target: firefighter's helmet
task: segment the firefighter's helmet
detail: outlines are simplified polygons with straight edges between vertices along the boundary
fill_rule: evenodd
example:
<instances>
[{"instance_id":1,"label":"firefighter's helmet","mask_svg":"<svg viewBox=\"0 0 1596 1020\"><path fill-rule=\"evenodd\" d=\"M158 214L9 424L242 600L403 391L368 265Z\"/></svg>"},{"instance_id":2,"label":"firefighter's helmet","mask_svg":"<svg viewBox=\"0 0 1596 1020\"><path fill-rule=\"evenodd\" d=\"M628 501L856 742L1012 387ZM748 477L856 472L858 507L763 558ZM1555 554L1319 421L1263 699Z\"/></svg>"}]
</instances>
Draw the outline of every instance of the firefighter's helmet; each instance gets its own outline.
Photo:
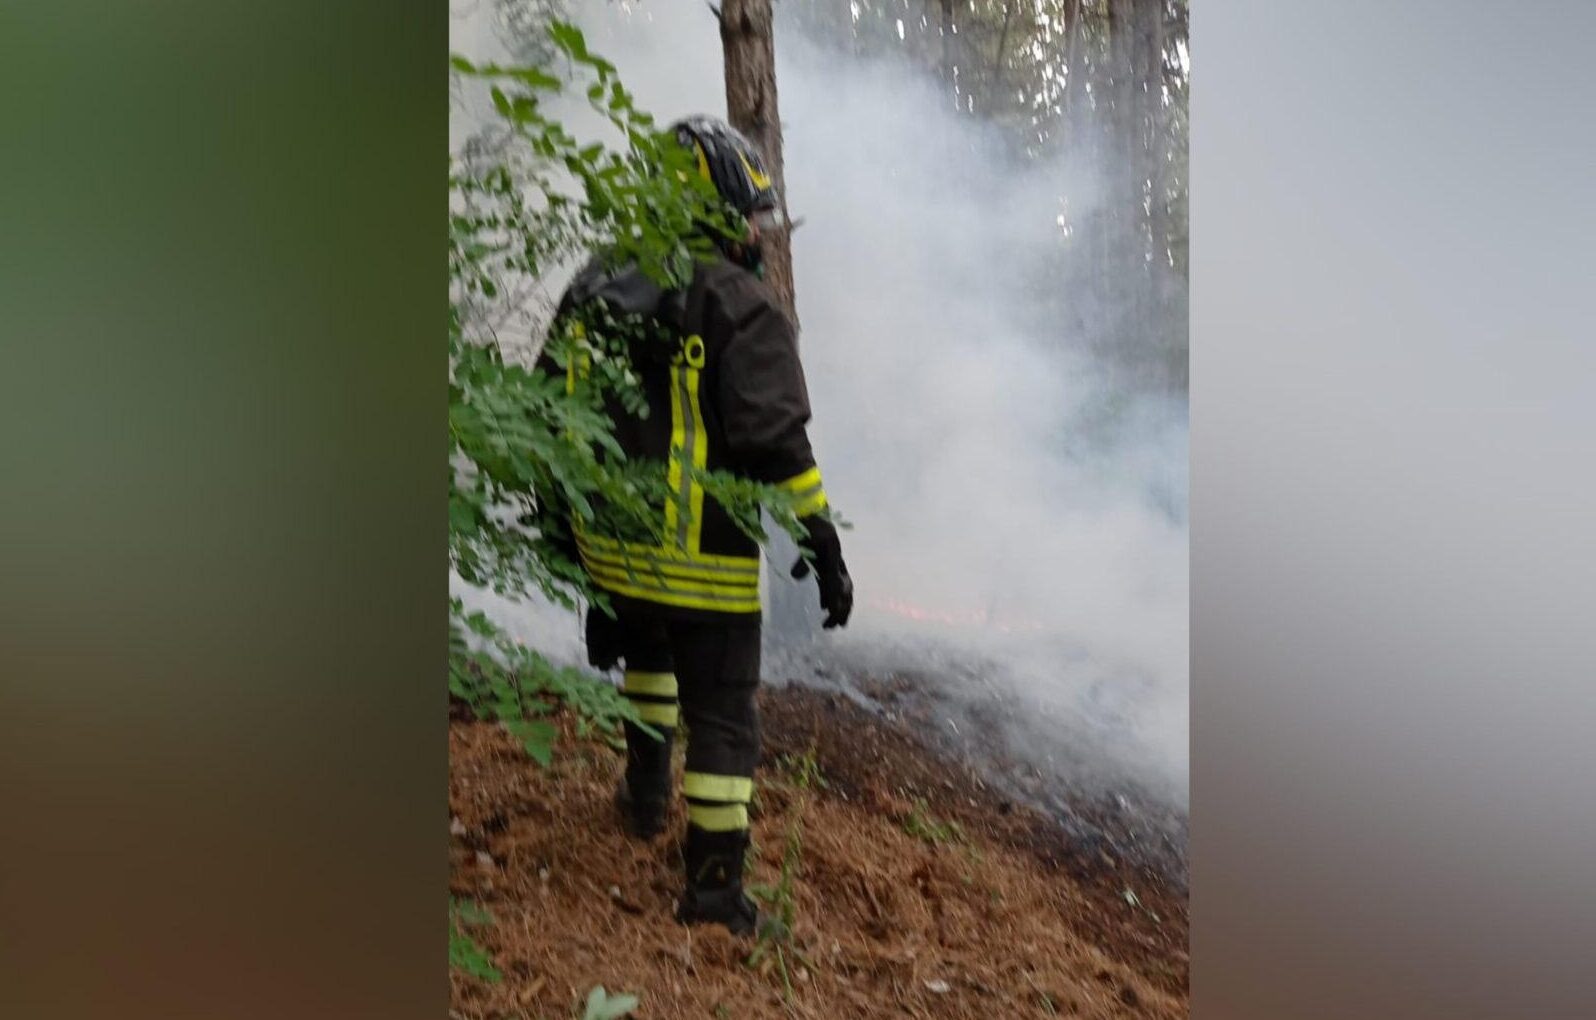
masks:
<instances>
[{"instance_id":1,"label":"firefighter's helmet","mask_svg":"<svg viewBox=\"0 0 1596 1020\"><path fill-rule=\"evenodd\" d=\"M720 196L741 215L750 220L778 213L780 206L778 195L759 151L745 136L720 119L698 114L679 121L671 127L678 140L695 155L700 173L713 184Z\"/></svg>"}]
</instances>

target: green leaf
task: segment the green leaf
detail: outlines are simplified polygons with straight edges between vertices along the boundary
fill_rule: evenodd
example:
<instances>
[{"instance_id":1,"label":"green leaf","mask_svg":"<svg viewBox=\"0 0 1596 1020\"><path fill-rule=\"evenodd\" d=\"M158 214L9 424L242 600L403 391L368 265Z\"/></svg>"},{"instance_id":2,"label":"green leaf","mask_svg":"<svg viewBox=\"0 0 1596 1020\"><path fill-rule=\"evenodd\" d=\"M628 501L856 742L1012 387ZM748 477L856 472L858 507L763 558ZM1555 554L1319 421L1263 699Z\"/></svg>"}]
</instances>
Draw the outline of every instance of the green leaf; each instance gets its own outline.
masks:
<instances>
[{"instance_id":1,"label":"green leaf","mask_svg":"<svg viewBox=\"0 0 1596 1020\"><path fill-rule=\"evenodd\" d=\"M629 1014L639 1005L638 997L628 994L610 996L602 986L596 986L588 995L582 1020L616 1020Z\"/></svg>"},{"instance_id":2,"label":"green leaf","mask_svg":"<svg viewBox=\"0 0 1596 1020\"><path fill-rule=\"evenodd\" d=\"M587 57L587 50L583 34L576 26L568 22L556 20L551 22L547 30L550 37L556 46L574 58L581 59Z\"/></svg>"},{"instance_id":3,"label":"green leaf","mask_svg":"<svg viewBox=\"0 0 1596 1020\"><path fill-rule=\"evenodd\" d=\"M502 980L502 975L494 965L486 951L465 933L464 925L483 925L491 922L491 918L485 911L468 901L451 901L449 928L449 964L451 968L474 978L491 983L497 983Z\"/></svg>"},{"instance_id":4,"label":"green leaf","mask_svg":"<svg viewBox=\"0 0 1596 1020\"><path fill-rule=\"evenodd\" d=\"M506 724L516 738L521 740L524 748L531 757L541 765L546 767L551 763L553 747L557 732L555 725L545 720L524 720Z\"/></svg>"},{"instance_id":5,"label":"green leaf","mask_svg":"<svg viewBox=\"0 0 1596 1020\"><path fill-rule=\"evenodd\" d=\"M558 78L540 69L532 67L516 68L510 74L533 89L552 91L560 90L562 83Z\"/></svg>"},{"instance_id":6,"label":"green leaf","mask_svg":"<svg viewBox=\"0 0 1596 1020\"><path fill-rule=\"evenodd\" d=\"M491 914L479 904L470 900L460 900L454 902L456 915L460 922L467 925L483 925L492 923Z\"/></svg>"},{"instance_id":7,"label":"green leaf","mask_svg":"<svg viewBox=\"0 0 1596 1020\"><path fill-rule=\"evenodd\" d=\"M540 101L540 93L559 91L564 68L482 65L451 55L452 70L489 79L494 111L508 130L501 145L450 161L449 271L453 297L449 317L449 556L451 568L468 582L511 599L541 598L572 609L578 600L607 605L582 568L556 547L542 522L577 517L593 532L630 542L654 534L659 506L672 496L657 463L633 462L623 456L606 409L614 402L640 415L647 408L639 374L630 363L630 351L649 336L637 321L618 321L596 309L574 309L553 329L546 354L559 368L534 370L501 356L493 329L515 311L510 303L541 268L593 251L636 264L662 285L690 279L696 258L711 254L715 242L697 225L718 222L712 187L698 177L684 150L662 134L616 78L615 66L590 52L580 32L563 21L549 29L554 49L578 63L597 104L625 140L620 149L581 143ZM610 685L581 670L557 668L531 648L523 647L455 599L450 606L449 691L480 718L502 723L535 761L550 764L558 731L552 720L608 741L619 740L622 721L637 722L636 710ZM791 499L775 490L717 472L704 472L703 485L739 526L757 537L762 506L784 530L792 530ZM584 324L592 351L591 368L568 393L565 368L572 362L566 321Z\"/></svg>"}]
</instances>

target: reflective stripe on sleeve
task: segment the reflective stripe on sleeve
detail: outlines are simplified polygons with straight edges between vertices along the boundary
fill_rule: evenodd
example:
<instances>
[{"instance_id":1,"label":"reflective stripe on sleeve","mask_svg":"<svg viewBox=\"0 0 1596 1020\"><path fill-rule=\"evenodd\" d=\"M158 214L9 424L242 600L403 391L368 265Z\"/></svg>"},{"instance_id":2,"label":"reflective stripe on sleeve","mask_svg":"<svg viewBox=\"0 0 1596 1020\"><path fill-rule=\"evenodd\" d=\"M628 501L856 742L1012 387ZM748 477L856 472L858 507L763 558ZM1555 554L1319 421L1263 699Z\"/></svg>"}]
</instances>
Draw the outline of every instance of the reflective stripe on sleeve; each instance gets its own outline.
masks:
<instances>
[{"instance_id":1,"label":"reflective stripe on sleeve","mask_svg":"<svg viewBox=\"0 0 1596 1020\"><path fill-rule=\"evenodd\" d=\"M793 477L778 483L778 487L789 493L794 498L794 512L799 516L813 515L828 507L828 501L825 493L819 468L815 466Z\"/></svg>"}]
</instances>

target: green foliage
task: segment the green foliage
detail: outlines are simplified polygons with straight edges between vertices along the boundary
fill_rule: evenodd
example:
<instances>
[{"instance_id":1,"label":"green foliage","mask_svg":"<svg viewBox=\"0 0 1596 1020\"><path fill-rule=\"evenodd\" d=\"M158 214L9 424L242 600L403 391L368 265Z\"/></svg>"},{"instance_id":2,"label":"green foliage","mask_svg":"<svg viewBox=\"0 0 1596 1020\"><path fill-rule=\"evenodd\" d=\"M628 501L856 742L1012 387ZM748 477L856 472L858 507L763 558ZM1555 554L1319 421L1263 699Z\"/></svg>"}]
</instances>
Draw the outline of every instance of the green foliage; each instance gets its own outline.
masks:
<instances>
[{"instance_id":1,"label":"green foliage","mask_svg":"<svg viewBox=\"0 0 1596 1020\"><path fill-rule=\"evenodd\" d=\"M778 762L778 768L789 777L792 784L797 790L806 791L813 789L829 789L829 783L823 775L818 762L816 748L812 746L802 755L782 755Z\"/></svg>"},{"instance_id":2,"label":"green foliage","mask_svg":"<svg viewBox=\"0 0 1596 1020\"><path fill-rule=\"evenodd\" d=\"M547 29L546 62L530 66L479 65L462 55L449 58L458 88L485 88L495 116L490 126L450 159L449 564L466 582L515 600L540 597L573 610L583 602L610 608L579 564L568 529L572 516L591 534L627 541L656 541L666 500L678 499L659 464L631 464L613 437L608 408L616 404L637 415L647 411L629 352L652 339L648 322L618 320L588 307L554 320L538 367L506 355L496 338L499 326L520 314L550 272L592 252L638 267L664 289L685 286L698 259L712 256L716 232L741 236L747 225L724 207L688 152L638 107L612 64L591 52L576 27L555 20ZM574 709L579 727L614 738L621 720L636 719L628 703L581 671L554 667L451 599L450 690L482 717L502 721L540 763L551 759L555 729L547 717L559 704ZM761 510L791 534L800 535L790 494L719 472L693 471L696 479L750 535L762 539ZM554 103L579 96L603 117L616 143L580 141L561 122ZM567 371L578 358L582 373Z\"/></svg>"},{"instance_id":3,"label":"green foliage","mask_svg":"<svg viewBox=\"0 0 1596 1020\"><path fill-rule=\"evenodd\" d=\"M639 718L633 705L610 684L595 682L591 676L577 669L554 666L541 655L503 635L481 612L466 613L458 599L451 599L449 692L472 707L478 717L498 720L518 739L531 757L544 766L550 763L557 729L547 717L561 704L573 714L578 735L602 737L616 746L622 746L621 723L629 720L648 733L658 733Z\"/></svg>"},{"instance_id":4,"label":"green foliage","mask_svg":"<svg viewBox=\"0 0 1596 1020\"><path fill-rule=\"evenodd\" d=\"M451 567L467 582L513 599L542 597L573 610L584 600L607 609L605 595L590 584L572 549L566 515L575 515L593 535L655 542L665 500L676 498L660 465L630 464L614 439L607 409L611 402L639 415L647 412L629 354L634 343L649 341L647 323L614 320L595 307L553 323L543 358L556 372L508 358L496 340L496 327L525 303L529 292L548 272L592 251L639 267L664 288L686 285L698 259L712 253L714 231L742 234L745 225L726 213L686 152L635 105L612 64L591 53L576 28L557 22L549 29L548 65L524 67L478 66L463 56L450 57L456 81L486 84L497 119L496 130L451 159L449 378L449 555ZM501 722L540 765L551 762L557 731L551 717L560 707L570 712L580 735L596 735L619 745L623 720L654 733L617 689L580 670L560 667L500 632L486 616L450 599L449 690L479 717ZM761 510L793 535L801 534L788 493L725 474L691 469L697 481L749 534L762 539ZM600 112L622 142L620 148L578 141L551 111L552 101L575 90ZM498 980L490 960L463 931L468 916L451 911L450 965L483 980ZM586 1018L629 1014L638 1000L597 990L588 999ZM566 375L576 357L588 370Z\"/></svg>"},{"instance_id":5,"label":"green foliage","mask_svg":"<svg viewBox=\"0 0 1596 1020\"><path fill-rule=\"evenodd\" d=\"M815 747L811 746L805 754L784 756L779 763L781 773L787 777L794 794L778 881L773 885L751 885L748 893L766 905L767 915L757 937L757 945L744 963L764 973L773 968L779 974L785 998L790 1002L792 997L791 966L794 961L813 966L793 942L792 934L796 920L796 882L801 865L803 820L810 789L827 787L819 768Z\"/></svg>"},{"instance_id":6,"label":"green foliage","mask_svg":"<svg viewBox=\"0 0 1596 1020\"><path fill-rule=\"evenodd\" d=\"M449 923L449 954L450 968L477 979L491 983L497 983L502 980L502 975L493 964L486 951L465 932L466 927L477 927L491 923L491 916L483 909L472 901L451 900Z\"/></svg>"},{"instance_id":7,"label":"green foliage","mask_svg":"<svg viewBox=\"0 0 1596 1020\"><path fill-rule=\"evenodd\" d=\"M688 280L694 259L713 247L699 224L718 221L712 193L680 146L659 131L619 82L613 65L590 53L576 28L556 21L548 31L555 53L568 58L574 79L593 78L586 97L627 142L621 151L579 142L548 110L548 103L581 81L568 82L551 67L478 66L462 56L450 58L454 73L487 84L501 133L491 147L479 147L452 160L450 254L452 309L450 339L450 563L466 581L514 598L537 594L570 607L578 596L595 597L568 546L559 517L567 507L597 532L630 537L648 529L667 495L662 472L638 470L627 463L611 434L604 400L611 393L635 411L642 401L626 355L630 323L591 322L580 342L593 367L569 393L565 378L508 361L491 336L495 315L519 307L529 282L592 250L635 263L665 287ZM562 322L549 341L548 357L563 369L574 355L578 337Z\"/></svg>"},{"instance_id":8,"label":"green foliage","mask_svg":"<svg viewBox=\"0 0 1596 1020\"><path fill-rule=\"evenodd\" d=\"M486 83L501 131L494 149L454 160L450 186L456 197L451 220L451 277L469 293L493 296L501 292L499 274L518 270L535 279L573 255L602 250L618 262L634 263L661 285L681 285L691 276L694 258L713 252L712 229L740 235L744 226L720 204L711 185L697 174L694 158L637 105L611 63L589 52L578 28L556 20L547 31L556 53L570 65L567 76L554 67L479 66L458 55L450 59L455 74ZM589 104L624 142L624 148L612 149L602 142L580 143L549 110L552 101L574 89L583 91Z\"/></svg>"},{"instance_id":9,"label":"green foliage","mask_svg":"<svg viewBox=\"0 0 1596 1020\"><path fill-rule=\"evenodd\" d=\"M639 1004L638 998L630 994L611 995L600 985L591 990L585 1002L581 1020L616 1020L632 1013Z\"/></svg>"},{"instance_id":10,"label":"green foliage","mask_svg":"<svg viewBox=\"0 0 1596 1020\"><path fill-rule=\"evenodd\" d=\"M962 828L957 822L939 820L929 812L926 802L923 798L917 798L903 824L904 831L929 845L936 846L952 843L964 843L965 837Z\"/></svg>"}]
</instances>

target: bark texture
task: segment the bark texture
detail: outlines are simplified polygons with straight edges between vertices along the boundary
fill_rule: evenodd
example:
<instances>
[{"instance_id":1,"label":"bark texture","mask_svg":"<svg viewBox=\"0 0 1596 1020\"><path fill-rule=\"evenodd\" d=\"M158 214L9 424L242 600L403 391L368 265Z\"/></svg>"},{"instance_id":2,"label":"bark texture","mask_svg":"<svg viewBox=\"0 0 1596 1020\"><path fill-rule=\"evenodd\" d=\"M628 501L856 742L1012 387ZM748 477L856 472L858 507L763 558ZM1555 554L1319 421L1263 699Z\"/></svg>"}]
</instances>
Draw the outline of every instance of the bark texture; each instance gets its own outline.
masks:
<instances>
[{"instance_id":1,"label":"bark texture","mask_svg":"<svg viewBox=\"0 0 1596 1020\"><path fill-rule=\"evenodd\" d=\"M781 128L776 81L771 0L724 0L720 10L720 30L724 53L728 120L760 148L780 197L784 222L788 223ZM766 279L777 294L789 316L797 323L789 225L765 235L764 247Z\"/></svg>"},{"instance_id":2,"label":"bark texture","mask_svg":"<svg viewBox=\"0 0 1596 1020\"><path fill-rule=\"evenodd\" d=\"M765 278L794 324L798 326L791 249L791 219L787 209L782 137L775 69L772 0L724 0L720 9L720 30L723 47L728 121L760 148L780 198L784 226L764 235ZM797 548L782 532L774 533L769 548L766 638L775 647L796 647L810 642L819 628L819 617L814 600L814 582L793 582L782 565L796 560Z\"/></svg>"}]
</instances>

